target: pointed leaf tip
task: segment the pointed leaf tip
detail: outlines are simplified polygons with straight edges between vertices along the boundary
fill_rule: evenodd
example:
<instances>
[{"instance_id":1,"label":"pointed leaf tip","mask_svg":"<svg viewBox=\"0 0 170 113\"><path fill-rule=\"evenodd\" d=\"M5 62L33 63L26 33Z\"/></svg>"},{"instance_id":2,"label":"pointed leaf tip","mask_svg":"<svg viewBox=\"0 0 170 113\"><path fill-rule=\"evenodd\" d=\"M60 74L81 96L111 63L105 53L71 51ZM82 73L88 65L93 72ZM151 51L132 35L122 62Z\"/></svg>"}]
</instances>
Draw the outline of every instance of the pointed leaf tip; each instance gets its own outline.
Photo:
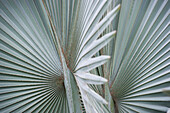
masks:
<instances>
[{"instance_id":1,"label":"pointed leaf tip","mask_svg":"<svg viewBox=\"0 0 170 113\"><path fill-rule=\"evenodd\" d=\"M121 6L119 3L116 7L118 8L118 11L121 7Z\"/></svg>"},{"instance_id":2,"label":"pointed leaf tip","mask_svg":"<svg viewBox=\"0 0 170 113\"><path fill-rule=\"evenodd\" d=\"M107 82L108 80L100 76L89 73L83 72L78 72L76 73L75 74L75 75L82 79L82 80L88 84L94 84L98 85L99 84L103 84Z\"/></svg>"}]
</instances>

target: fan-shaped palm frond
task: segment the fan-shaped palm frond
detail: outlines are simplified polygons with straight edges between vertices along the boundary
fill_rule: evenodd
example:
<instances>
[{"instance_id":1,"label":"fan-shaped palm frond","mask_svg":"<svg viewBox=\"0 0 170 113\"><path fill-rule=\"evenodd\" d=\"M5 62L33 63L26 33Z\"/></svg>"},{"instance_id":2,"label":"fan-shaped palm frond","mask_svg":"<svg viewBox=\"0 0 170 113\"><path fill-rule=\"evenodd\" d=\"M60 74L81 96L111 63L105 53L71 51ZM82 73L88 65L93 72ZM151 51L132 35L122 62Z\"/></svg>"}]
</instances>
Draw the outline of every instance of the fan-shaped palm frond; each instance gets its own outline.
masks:
<instances>
[{"instance_id":1,"label":"fan-shaped palm frond","mask_svg":"<svg viewBox=\"0 0 170 113\"><path fill-rule=\"evenodd\" d=\"M4 113L13 112L19 113L22 112L41 112L64 113L79 113L83 112L92 113L103 113L118 112L123 113L130 112L167 112L170 104L170 98L168 94L170 86L169 67L169 10L170 2L167 0L153 0L149 1L125 0L121 1L111 0L0 0L0 91L0 112Z\"/></svg>"},{"instance_id":2,"label":"fan-shaped palm frond","mask_svg":"<svg viewBox=\"0 0 170 113\"><path fill-rule=\"evenodd\" d=\"M104 36L99 40L98 37L114 18L120 6L118 6L114 9L104 18L99 22L101 17L109 5L110 1L70 1L70 3L67 1L21 1L17 0L13 1L8 1L2 0L1 3L1 85L1 112L22 112L26 111L31 112L81 112L80 99L79 91L80 91L85 109L88 112L98 111L99 106L94 106L96 102L100 102L107 103L104 99L90 88L87 84L100 84L108 81L104 78L93 75L96 78L91 78L92 74L88 73L89 71L106 62L109 57L107 56L103 56L92 58L91 57L110 41L115 33L114 31ZM89 9L94 6L93 10ZM86 8L82 5L86 4ZM93 96L94 100L90 100ZM71 8L72 10L66 11ZM90 15L92 16L85 16Z\"/></svg>"},{"instance_id":3,"label":"fan-shaped palm frond","mask_svg":"<svg viewBox=\"0 0 170 113\"><path fill-rule=\"evenodd\" d=\"M167 0L161 1L157 0L149 1L132 1L122 1L122 6L121 10L118 24L116 40L110 44L115 44L114 48L110 46L103 50L103 54L110 54L112 57L110 61L103 70L110 73L107 75L103 74L107 77L108 76L110 92L115 104L116 109L120 112L130 112L128 113L137 112L143 113L150 112L154 113L159 112L166 112L170 106L170 98L167 94L163 93L164 89L170 89L169 62L170 55L169 52L169 12L170 12L169 8L170 2Z\"/></svg>"}]
</instances>

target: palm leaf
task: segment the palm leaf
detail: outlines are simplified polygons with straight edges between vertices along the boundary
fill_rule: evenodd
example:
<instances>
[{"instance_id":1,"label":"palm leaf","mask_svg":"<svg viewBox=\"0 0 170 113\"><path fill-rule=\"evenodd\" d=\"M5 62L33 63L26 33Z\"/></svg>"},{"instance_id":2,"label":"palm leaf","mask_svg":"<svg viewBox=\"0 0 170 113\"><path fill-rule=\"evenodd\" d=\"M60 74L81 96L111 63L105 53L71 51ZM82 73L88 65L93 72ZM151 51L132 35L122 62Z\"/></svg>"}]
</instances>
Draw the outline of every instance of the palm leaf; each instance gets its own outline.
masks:
<instances>
[{"instance_id":1,"label":"palm leaf","mask_svg":"<svg viewBox=\"0 0 170 113\"><path fill-rule=\"evenodd\" d=\"M80 99L81 95L83 99L83 103L87 112L98 111L98 108L103 106L96 101L102 101L107 103L103 98L91 89L87 84L90 81L84 80L79 76L80 78L75 77L73 72L78 73L80 70L84 76L89 75L85 73L106 62L109 57L107 56L102 56L95 58L91 58L94 54L107 44L115 32L109 34L98 40L98 37L114 18L119 8L119 6L111 11L100 23L99 20L111 1L96 2L98 3L81 1L77 2L73 1L68 2L64 1L7 1L4 0L0 2L1 8L1 65L1 106L0 108L2 112L22 112L26 111L33 112L81 112ZM86 10L82 8L85 3L87 9L91 8L93 3L97 7L87 13ZM85 94L96 98L96 100L91 100L84 102ZM80 10L85 15L95 13L93 17L87 16L84 21L80 14ZM88 56L71 55L69 54L75 52L88 54ZM74 27L80 28L82 34L78 34ZM93 45L96 41L95 48L96 49L83 47ZM89 103L98 104L94 109ZM84 64L85 59L90 61L91 63ZM84 23L82 27L80 21ZM84 59L79 61L74 59ZM81 86L85 84L85 89ZM70 8L74 10L67 11ZM103 43L102 40L104 40L108 40ZM68 52L66 50L71 47ZM76 47L76 51L72 50ZM78 93L80 87L80 95ZM46 95L50 95L48 99ZM103 79L94 75L97 78ZM41 101L46 98L46 101ZM90 24L86 22L89 20ZM13 101L10 104L9 101ZM68 16L72 18L67 18ZM73 31L69 29L74 29ZM96 32L98 30L101 32Z\"/></svg>"},{"instance_id":2,"label":"palm leaf","mask_svg":"<svg viewBox=\"0 0 170 113\"><path fill-rule=\"evenodd\" d=\"M169 68L169 11L170 2L167 0L153 0L149 1L145 0L92 0L15 0L1 0L0 3L0 90L0 112L36 112L79 113L83 112L92 113L103 113L118 112L123 113L130 112L155 112L168 112L170 107L169 105L170 101L169 92L170 85Z\"/></svg>"},{"instance_id":3,"label":"palm leaf","mask_svg":"<svg viewBox=\"0 0 170 113\"><path fill-rule=\"evenodd\" d=\"M110 62L107 66L105 72L108 72L108 68L110 69L109 74L109 85L112 97L116 105L114 105L118 112L155 112L167 112L169 107L170 97L163 92L164 89L169 88L170 79L168 70L169 66L169 32L169 0L159 1L154 1L122 1L122 7L120 13L118 28L117 34L114 47L106 50L103 50L104 54L111 54L112 57ZM113 50L115 52L109 52ZM107 74L103 76L108 76Z\"/></svg>"}]
</instances>

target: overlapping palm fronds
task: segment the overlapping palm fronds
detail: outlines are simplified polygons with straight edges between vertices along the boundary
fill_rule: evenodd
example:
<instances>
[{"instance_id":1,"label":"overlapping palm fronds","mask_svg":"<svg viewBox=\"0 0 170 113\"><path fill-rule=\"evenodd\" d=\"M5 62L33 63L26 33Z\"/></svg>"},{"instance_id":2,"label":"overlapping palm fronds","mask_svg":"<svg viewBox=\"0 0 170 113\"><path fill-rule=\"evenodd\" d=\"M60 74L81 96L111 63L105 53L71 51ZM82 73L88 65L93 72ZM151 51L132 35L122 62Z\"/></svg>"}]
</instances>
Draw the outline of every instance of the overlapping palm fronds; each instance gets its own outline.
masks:
<instances>
[{"instance_id":1,"label":"overlapping palm fronds","mask_svg":"<svg viewBox=\"0 0 170 113\"><path fill-rule=\"evenodd\" d=\"M32 112L71 113L79 113L83 112L92 113L127 113L140 112L144 113L149 112L167 112L170 107L170 98L168 94L170 90L169 63L169 41L169 11L170 2L167 0L124 0L120 1L114 0L0 0L0 112L4 113L13 112L19 113L22 112Z\"/></svg>"}]
</instances>

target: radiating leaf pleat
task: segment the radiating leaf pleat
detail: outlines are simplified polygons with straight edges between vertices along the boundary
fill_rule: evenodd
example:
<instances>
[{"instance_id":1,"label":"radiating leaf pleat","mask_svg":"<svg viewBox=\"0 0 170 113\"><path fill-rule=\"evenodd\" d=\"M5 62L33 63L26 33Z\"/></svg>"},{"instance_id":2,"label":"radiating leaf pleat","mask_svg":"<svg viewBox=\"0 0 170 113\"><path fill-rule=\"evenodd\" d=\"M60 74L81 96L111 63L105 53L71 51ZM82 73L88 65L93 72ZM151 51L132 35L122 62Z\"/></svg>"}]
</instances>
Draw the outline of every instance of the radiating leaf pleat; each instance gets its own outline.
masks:
<instances>
[{"instance_id":1,"label":"radiating leaf pleat","mask_svg":"<svg viewBox=\"0 0 170 113\"><path fill-rule=\"evenodd\" d=\"M132 5L128 6L124 4L128 1L122 1L122 9L120 13L120 17L118 27L115 49L113 59L112 66L113 64L113 69L111 74L109 83L111 89L111 93L113 98L118 101L117 104L119 112L166 112L170 106L168 105L170 101L168 95L163 93L163 89L169 87L169 61L168 59L170 58L169 53L169 8L168 9L169 0L159 1L154 0L149 2L143 1L139 4L136 1L128 3ZM127 14L128 16L126 20L122 18L127 11L132 11ZM133 14L141 16L132 19ZM135 11L137 3L140 7ZM125 35L121 34L123 30L127 34ZM126 10L132 6L131 10ZM125 27L123 23L127 23ZM131 25L130 23L135 23Z\"/></svg>"}]
</instances>

